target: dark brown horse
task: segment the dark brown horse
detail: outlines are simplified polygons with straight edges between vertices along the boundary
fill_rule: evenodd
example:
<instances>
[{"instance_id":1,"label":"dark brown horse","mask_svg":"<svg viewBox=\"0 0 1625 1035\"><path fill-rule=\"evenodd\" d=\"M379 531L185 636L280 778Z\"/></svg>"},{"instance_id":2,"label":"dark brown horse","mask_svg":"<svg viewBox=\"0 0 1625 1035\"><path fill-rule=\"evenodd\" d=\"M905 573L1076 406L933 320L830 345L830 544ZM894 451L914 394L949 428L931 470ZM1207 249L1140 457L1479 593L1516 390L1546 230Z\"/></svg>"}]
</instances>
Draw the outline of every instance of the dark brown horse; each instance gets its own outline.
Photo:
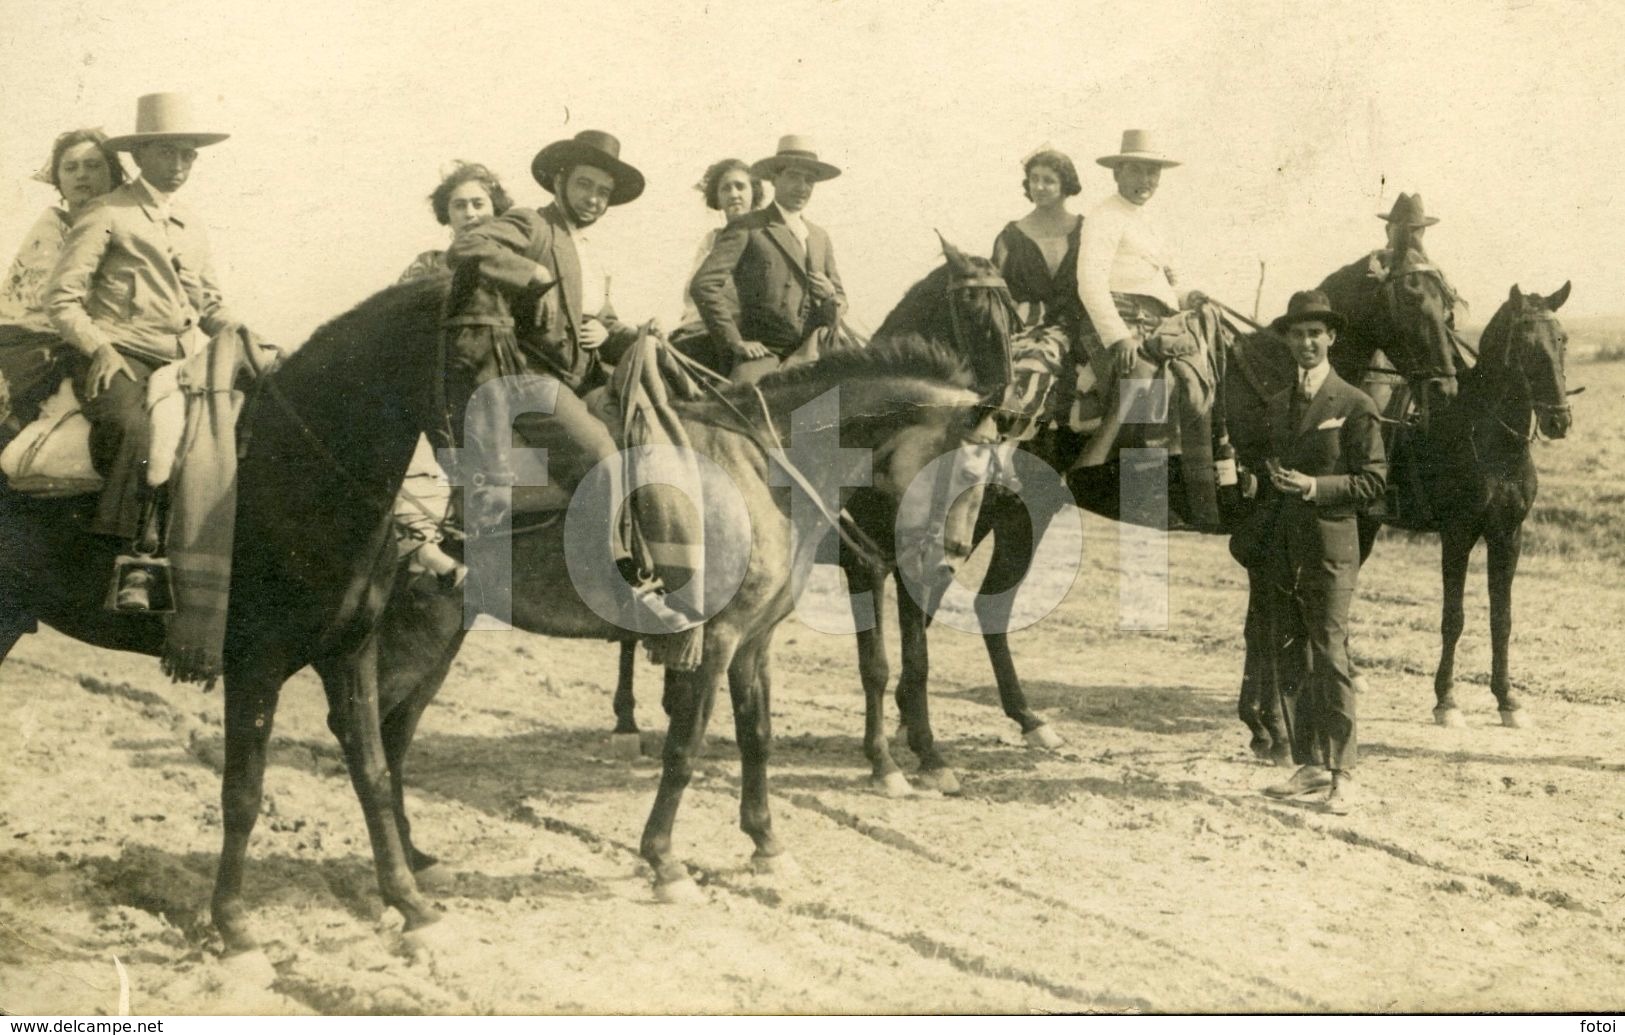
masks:
<instances>
[{"instance_id":1,"label":"dark brown horse","mask_svg":"<svg viewBox=\"0 0 1625 1035\"><path fill-rule=\"evenodd\" d=\"M1513 691L1507 658L1512 624L1512 587L1520 555L1522 526L1536 498L1538 479L1528 445L1538 433L1552 439L1564 438L1573 424L1565 378L1566 334L1554 314L1570 296L1567 282L1553 295L1522 294L1516 285L1481 333L1478 365L1460 375L1461 391L1453 404L1434 418L1422 437L1418 457L1430 510L1438 519L1443 580L1442 649L1435 677L1435 720L1446 726L1464 724L1453 694L1455 650L1464 625L1463 596L1470 553L1481 538L1487 543L1492 653L1491 689L1505 726L1527 726L1528 714Z\"/></svg>"},{"instance_id":2,"label":"dark brown horse","mask_svg":"<svg viewBox=\"0 0 1625 1035\"><path fill-rule=\"evenodd\" d=\"M225 760L221 795L224 838L211 912L227 953L263 966L247 921L241 888L247 845L261 807L267 748L281 686L307 664L318 667L327 690L330 727L337 736L365 815L383 900L402 912L408 932L423 928L439 916L416 889L390 807L390 784L378 727L375 628L393 578L395 550L387 515L419 433L434 425L432 391L444 278L388 289L323 327L270 378L274 388L259 397L238 424L248 454L240 461L230 600L224 651ZM82 532L93 497L35 501L0 488L0 658L39 621L93 646L160 654L165 634L161 618L112 614L101 607L118 544Z\"/></svg>"},{"instance_id":3,"label":"dark brown horse","mask_svg":"<svg viewBox=\"0 0 1625 1035\"><path fill-rule=\"evenodd\" d=\"M667 901L693 897L697 889L672 848L672 826L704 737L716 690L725 680L731 697L742 767L741 826L755 843L754 866L767 873L789 862L772 828L767 791L767 764L771 739L771 643L775 629L794 607L791 500L771 490L770 442L783 438L795 456L792 415L838 387L840 450L818 469L802 468L819 492L858 482L856 474L868 468L879 493L900 498L930 461L967 443L992 444L993 410L965 387L970 379L955 357L935 347L892 341L861 350L832 352L816 363L768 376L757 385L728 388L729 403L684 403L679 410L695 451L717 464L717 474L703 478L706 578L722 577L730 566L741 570L737 590L704 626L703 658L695 672L666 671L663 703L669 719L661 782L642 837L641 853L653 869L657 895ZM380 677L384 690L384 734L398 802L406 754L422 711L438 690L465 634L462 594L396 594L384 619ZM575 639L625 640L626 629L588 605L595 589L572 576L566 550L567 523L553 522L514 531L510 624L527 631ZM945 560L951 565L967 556L980 492L930 501L943 507ZM411 846L403 811L397 821L415 861L428 861ZM910 576L929 583L946 572L919 570Z\"/></svg>"}]
</instances>

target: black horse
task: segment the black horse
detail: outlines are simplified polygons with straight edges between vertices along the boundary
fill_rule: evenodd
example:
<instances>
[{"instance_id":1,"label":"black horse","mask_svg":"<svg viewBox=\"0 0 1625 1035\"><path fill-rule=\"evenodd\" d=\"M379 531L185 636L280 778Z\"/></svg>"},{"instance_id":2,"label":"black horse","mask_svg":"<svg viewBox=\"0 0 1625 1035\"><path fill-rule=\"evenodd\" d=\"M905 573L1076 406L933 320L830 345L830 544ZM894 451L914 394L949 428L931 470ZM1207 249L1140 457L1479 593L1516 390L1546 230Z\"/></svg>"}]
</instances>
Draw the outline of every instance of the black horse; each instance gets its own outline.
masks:
<instances>
[{"instance_id":1,"label":"black horse","mask_svg":"<svg viewBox=\"0 0 1625 1035\"><path fill-rule=\"evenodd\" d=\"M391 811L389 776L379 731L375 626L392 582L397 552L388 525L389 510L419 433L433 426L438 321L447 281L443 278L388 289L324 326L270 378L237 425L248 452L240 459L230 597L223 656L225 757L221 797L224 836L211 913L228 955L250 968L267 969L247 922L241 889L247 845L261 807L266 752L281 686L307 664L318 668L327 691L330 727L339 740L368 825L383 900L403 913L406 931L420 931L439 917L416 888ZM91 645L151 654L163 652L162 618L111 613L102 607L117 544L84 532L94 497L33 500L0 488L0 659L39 621Z\"/></svg>"},{"instance_id":2,"label":"black horse","mask_svg":"<svg viewBox=\"0 0 1625 1035\"><path fill-rule=\"evenodd\" d=\"M1491 686L1504 726L1528 726L1530 718L1512 689L1507 655L1512 625L1512 587L1520 555L1522 526L1536 498L1538 479L1528 446L1536 434L1563 439L1573 423L1565 377L1566 334L1554 314L1569 297L1570 283L1551 295L1522 294L1516 285L1481 333L1478 365L1461 374L1461 391L1453 404L1435 417L1421 439L1418 458L1431 513L1437 515L1443 580L1442 649L1435 677L1435 720L1446 726L1464 724L1453 694L1454 654L1463 626L1463 595L1470 553L1481 537L1487 544L1492 646Z\"/></svg>"}]
</instances>

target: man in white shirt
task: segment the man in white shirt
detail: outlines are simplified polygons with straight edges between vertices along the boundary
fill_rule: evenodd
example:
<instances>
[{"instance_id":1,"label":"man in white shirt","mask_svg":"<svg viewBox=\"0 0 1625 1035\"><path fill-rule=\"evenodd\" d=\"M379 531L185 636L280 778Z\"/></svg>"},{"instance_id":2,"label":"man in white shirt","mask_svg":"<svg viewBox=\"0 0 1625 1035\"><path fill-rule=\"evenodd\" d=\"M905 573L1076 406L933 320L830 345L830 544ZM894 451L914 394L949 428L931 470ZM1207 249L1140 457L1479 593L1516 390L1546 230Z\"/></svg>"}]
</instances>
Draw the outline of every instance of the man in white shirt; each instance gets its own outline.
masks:
<instances>
[{"instance_id":1,"label":"man in white shirt","mask_svg":"<svg viewBox=\"0 0 1625 1035\"><path fill-rule=\"evenodd\" d=\"M1164 319L1182 308L1181 301L1195 304L1203 299L1197 291L1182 301L1162 236L1144 208L1159 186L1162 169L1181 164L1162 153L1146 130L1125 130L1119 153L1100 157L1096 163L1111 169L1118 189L1085 215L1081 235L1078 276L1080 300L1095 333L1084 332L1083 344L1102 397L1106 400L1106 419L1078 463L1084 466L1104 464L1117 433L1122 413L1115 399L1118 380L1131 375L1148 378L1155 370L1154 362L1142 354L1142 346Z\"/></svg>"}]
</instances>

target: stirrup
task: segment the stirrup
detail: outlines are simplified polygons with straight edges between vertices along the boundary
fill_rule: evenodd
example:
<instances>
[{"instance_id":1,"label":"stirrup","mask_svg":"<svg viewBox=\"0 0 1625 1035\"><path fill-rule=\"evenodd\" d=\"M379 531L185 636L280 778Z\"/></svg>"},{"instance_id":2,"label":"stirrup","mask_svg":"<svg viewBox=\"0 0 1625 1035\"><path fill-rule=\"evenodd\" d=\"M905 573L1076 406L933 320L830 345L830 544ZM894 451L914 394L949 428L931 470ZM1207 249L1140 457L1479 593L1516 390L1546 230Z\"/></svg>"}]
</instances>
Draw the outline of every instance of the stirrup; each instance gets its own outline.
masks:
<instances>
[{"instance_id":1,"label":"stirrup","mask_svg":"<svg viewBox=\"0 0 1625 1035\"><path fill-rule=\"evenodd\" d=\"M171 566L167 557L137 553L120 555L115 559L113 574L105 604L106 609L119 613L150 614L169 614L175 612L175 599Z\"/></svg>"}]
</instances>

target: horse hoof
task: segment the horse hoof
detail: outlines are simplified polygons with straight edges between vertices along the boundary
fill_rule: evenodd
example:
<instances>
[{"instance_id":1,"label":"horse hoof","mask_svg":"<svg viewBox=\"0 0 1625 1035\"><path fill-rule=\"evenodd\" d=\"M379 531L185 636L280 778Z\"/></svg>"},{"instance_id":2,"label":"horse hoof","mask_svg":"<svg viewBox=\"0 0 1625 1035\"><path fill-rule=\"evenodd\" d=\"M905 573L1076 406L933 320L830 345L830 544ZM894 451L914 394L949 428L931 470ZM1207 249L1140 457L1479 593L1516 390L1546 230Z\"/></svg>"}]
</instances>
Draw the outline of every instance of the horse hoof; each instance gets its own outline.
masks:
<instances>
[{"instance_id":1,"label":"horse hoof","mask_svg":"<svg viewBox=\"0 0 1625 1035\"><path fill-rule=\"evenodd\" d=\"M764 855L758 852L751 859L751 869L757 875L788 879L798 878L801 874L801 867L790 853L784 852L774 855Z\"/></svg>"},{"instance_id":2,"label":"horse hoof","mask_svg":"<svg viewBox=\"0 0 1625 1035\"><path fill-rule=\"evenodd\" d=\"M657 900L665 904L688 904L703 901L703 894L692 878L686 876L677 879L655 883L654 889Z\"/></svg>"},{"instance_id":3,"label":"horse hoof","mask_svg":"<svg viewBox=\"0 0 1625 1035\"><path fill-rule=\"evenodd\" d=\"M897 798L908 797L914 794L914 789L904 774L898 771L891 771L880 777L871 777L871 784L884 795L889 798Z\"/></svg>"},{"instance_id":4,"label":"horse hoof","mask_svg":"<svg viewBox=\"0 0 1625 1035\"><path fill-rule=\"evenodd\" d=\"M1054 730L1047 722L1023 733L1024 739L1028 746L1036 749L1053 750L1065 746L1066 742L1064 738Z\"/></svg>"},{"instance_id":5,"label":"horse hoof","mask_svg":"<svg viewBox=\"0 0 1625 1035\"><path fill-rule=\"evenodd\" d=\"M220 961L220 966L229 983L240 988L263 990L270 989L277 975L274 968L262 950L258 948L223 956Z\"/></svg>"},{"instance_id":6,"label":"horse hoof","mask_svg":"<svg viewBox=\"0 0 1625 1035\"><path fill-rule=\"evenodd\" d=\"M1535 723L1531 715L1525 709L1503 710L1499 712L1503 726L1508 728L1529 729L1534 728Z\"/></svg>"},{"instance_id":7,"label":"horse hoof","mask_svg":"<svg viewBox=\"0 0 1625 1035\"><path fill-rule=\"evenodd\" d=\"M934 790L946 796L954 796L962 793L962 788L956 774L951 768L945 767L937 769L922 771L916 775L916 783L925 789Z\"/></svg>"},{"instance_id":8,"label":"horse hoof","mask_svg":"<svg viewBox=\"0 0 1625 1035\"><path fill-rule=\"evenodd\" d=\"M608 745L608 752L609 757L622 760L633 761L639 759L642 755L642 735L638 732L615 732L610 735Z\"/></svg>"},{"instance_id":9,"label":"horse hoof","mask_svg":"<svg viewBox=\"0 0 1625 1035\"><path fill-rule=\"evenodd\" d=\"M1467 725L1464 717L1460 709L1455 707L1441 708L1436 707L1433 711L1435 721L1439 726L1449 728L1463 728Z\"/></svg>"},{"instance_id":10,"label":"horse hoof","mask_svg":"<svg viewBox=\"0 0 1625 1035\"><path fill-rule=\"evenodd\" d=\"M456 874L451 868L439 862L433 864L413 872L415 883L421 892L444 893L450 890L456 883Z\"/></svg>"},{"instance_id":11,"label":"horse hoof","mask_svg":"<svg viewBox=\"0 0 1625 1035\"><path fill-rule=\"evenodd\" d=\"M434 921L401 933L400 940L402 948L407 956L419 960L429 960L443 953L451 944L451 936L450 925L442 921Z\"/></svg>"}]
</instances>

